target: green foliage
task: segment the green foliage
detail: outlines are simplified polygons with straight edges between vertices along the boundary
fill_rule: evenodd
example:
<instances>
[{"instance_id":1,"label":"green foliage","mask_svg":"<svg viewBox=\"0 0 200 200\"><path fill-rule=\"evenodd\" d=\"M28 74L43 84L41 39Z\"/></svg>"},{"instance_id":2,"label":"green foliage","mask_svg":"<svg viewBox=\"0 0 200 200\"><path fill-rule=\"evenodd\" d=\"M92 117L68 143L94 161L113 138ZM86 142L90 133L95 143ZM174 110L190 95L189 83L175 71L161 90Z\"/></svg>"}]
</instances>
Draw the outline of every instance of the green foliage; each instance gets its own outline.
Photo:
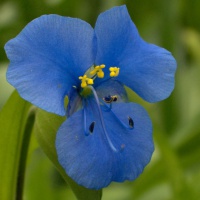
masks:
<instances>
[{"instance_id":1,"label":"green foliage","mask_svg":"<svg viewBox=\"0 0 200 200\"><path fill-rule=\"evenodd\" d=\"M28 127L30 128L31 124L27 125L27 119L29 112L30 104L20 98L17 92L14 92L2 110L0 114L0 154L1 152L0 159L0 178L1 176L0 183L0 196L2 200L15 200L17 195L21 195L21 187L24 180L19 180L23 177L24 157L26 152L23 152L24 148L24 142L27 146L29 141L28 135L29 135L28 131Z\"/></svg>"}]
</instances>

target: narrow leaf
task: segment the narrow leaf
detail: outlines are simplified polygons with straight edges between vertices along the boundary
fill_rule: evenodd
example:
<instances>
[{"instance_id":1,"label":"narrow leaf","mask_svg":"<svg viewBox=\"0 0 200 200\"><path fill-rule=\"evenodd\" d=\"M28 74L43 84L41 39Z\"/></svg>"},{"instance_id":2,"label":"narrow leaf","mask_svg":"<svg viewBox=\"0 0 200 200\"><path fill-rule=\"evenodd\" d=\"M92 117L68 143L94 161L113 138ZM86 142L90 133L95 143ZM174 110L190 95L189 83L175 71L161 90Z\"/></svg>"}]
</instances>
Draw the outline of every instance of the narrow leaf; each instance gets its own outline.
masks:
<instances>
[{"instance_id":1,"label":"narrow leaf","mask_svg":"<svg viewBox=\"0 0 200 200\"><path fill-rule=\"evenodd\" d=\"M3 108L0 113L0 171L0 198L3 200L12 200L17 199L17 194L18 176L21 157L22 146L24 138L24 130L28 113L30 106L25 100L21 99L16 90L11 96Z\"/></svg>"}]
</instances>

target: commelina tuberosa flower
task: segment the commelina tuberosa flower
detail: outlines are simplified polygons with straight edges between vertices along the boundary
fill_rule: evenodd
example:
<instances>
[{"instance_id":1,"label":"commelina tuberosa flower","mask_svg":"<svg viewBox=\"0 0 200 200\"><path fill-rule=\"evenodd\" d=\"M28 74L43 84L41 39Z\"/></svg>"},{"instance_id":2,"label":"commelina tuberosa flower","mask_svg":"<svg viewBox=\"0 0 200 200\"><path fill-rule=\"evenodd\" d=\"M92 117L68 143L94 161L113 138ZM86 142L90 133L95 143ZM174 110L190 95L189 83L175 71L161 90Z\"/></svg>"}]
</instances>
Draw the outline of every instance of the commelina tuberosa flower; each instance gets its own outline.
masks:
<instances>
[{"instance_id":1,"label":"commelina tuberosa flower","mask_svg":"<svg viewBox=\"0 0 200 200\"><path fill-rule=\"evenodd\" d=\"M99 15L94 29L87 23L79 19L54 15L44 15L32 21L20 32L18 36L11 40L4 46L10 62L7 73L7 81L13 85L24 99L45 110L67 118L58 130L55 143L59 162L69 176L79 184L91 189L99 189L107 186L113 181L119 182L136 179L142 172L144 168L150 161L154 148L152 137L152 123L146 111L140 105L128 101L125 86L129 87L142 98L149 102L157 102L169 97L174 87L174 76L176 68L176 62L170 52L162 48L144 41L140 36L136 27L129 16L126 6L119 6L111 9ZM63 101L68 96L69 102L66 109Z\"/></svg>"}]
</instances>

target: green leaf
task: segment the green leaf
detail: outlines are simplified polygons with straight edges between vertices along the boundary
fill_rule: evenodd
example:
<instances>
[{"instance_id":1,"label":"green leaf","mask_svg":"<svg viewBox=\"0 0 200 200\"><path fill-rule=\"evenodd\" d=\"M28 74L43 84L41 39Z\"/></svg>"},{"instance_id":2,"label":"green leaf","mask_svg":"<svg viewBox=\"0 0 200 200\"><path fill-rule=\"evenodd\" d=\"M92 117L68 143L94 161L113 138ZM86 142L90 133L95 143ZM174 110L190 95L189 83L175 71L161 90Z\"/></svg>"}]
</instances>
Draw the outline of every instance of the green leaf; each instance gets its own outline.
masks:
<instances>
[{"instance_id":1,"label":"green leaf","mask_svg":"<svg viewBox=\"0 0 200 200\"><path fill-rule=\"evenodd\" d=\"M36 147L35 151L31 151L33 152L29 158L29 162L27 163L25 185L24 192L24 196L28 200L76 200L76 198L73 193L69 186L68 186L62 178L59 173L55 168L53 164L49 159L44 153L41 148ZM33 135L32 140L31 142L35 142L35 135Z\"/></svg>"},{"instance_id":2,"label":"green leaf","mask_svg":"<svg viewBox=\"0 0 200 200\"><path fill-rule=\"evenodd\" d=\"M36 117L35 129L34 130L37 139L41 147L45 153L54 164L64 179L70 186L76 196L78 200L100 200L102 195L102 190L90 190L83 187L74 182L65 172L63 168L59 165L57 158L57 156L55 146L55 139L57 131L59 127L65 119L66 118L62 117L40 110L39 110Z\"/></svg>"},{"instance_id":3,"label":"green leaf","mask_svg":"<svg viewBox=\"0 0 200 200\"><path fill-rule=\"evenodd\" d=\"M16 91L11 95L11 96L3 108L0 113L0 173L0 196L2 200L7 200L20 199L18 193L21 195L23 182L23 171L25 167L26 153L24 150L24 146L27 150L27 145L26 140L28 139L25 133L30 127L30 123L26 123L29 110L31 105L22 99L20 97ZM23 139L25 135L25 140Z\"/></svg>"}]
</instances>

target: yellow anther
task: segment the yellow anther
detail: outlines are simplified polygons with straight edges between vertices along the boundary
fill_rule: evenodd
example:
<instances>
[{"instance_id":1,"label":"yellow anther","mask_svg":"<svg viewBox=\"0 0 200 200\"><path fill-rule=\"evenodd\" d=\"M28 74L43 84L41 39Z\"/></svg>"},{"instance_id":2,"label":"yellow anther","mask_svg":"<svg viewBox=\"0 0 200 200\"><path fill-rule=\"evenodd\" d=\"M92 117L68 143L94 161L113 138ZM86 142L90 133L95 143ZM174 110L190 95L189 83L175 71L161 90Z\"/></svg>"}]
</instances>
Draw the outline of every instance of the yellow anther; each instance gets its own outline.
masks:
<instances>
[{"instance_id":1,"label":"yellow anther","mask_svg":"<svg viewBox=\"0 0 200 200\"><path fill-rule=\"evenodd\" d=\"M116 73L112 71L111 70L110 75L111 77L115 77L115 75Z\"/></svg>"},{"instance_id":2,"label":"yellow anther","mask_svg":"<svg viewBox=\"0 0 200 200\"><path fill-rule=\"evenodd\" d=\"M86 81L82 81L81 86L83 88L87 86L87 85Z\"/></svg>"},{"instance_id":3,"label":"yellow anther","mask_svg":"<svg viewBox=\"0 0 200 200\"><path fill-rule=\"evenodd\" d=\"M89 78L88 79L86 75L83 76L80 76L79 78L81 81L81 87L83 88L87 86L88 85L92 85L93 83L93 79Z\"/></svg>"},{"instance_id":4,"label":"yellow anther","mask_svg":"<svg viewBox=\"0 0 200 200\"><path fill-rule=\"evenodd\" d=\"M94 84L93 79L88 78L87 81L87 83L91 85Z\"/></svg>"},{"instance_id":5,"label":"yellow anther","mask_svg":"<svg viewBox=\"0 0 200 200\"><path fill-rule=\"evenodd\" d=\"M101 64L103 65L95 66L95 67L90 73L91 75L95 75L96 74L98 78L103 78L104 77L104 73L102 69L105 68L105 65Z\"/></svg>"},{"instance_id":6,"label":"yellow anther","mask_svg":"<svg viewBox=\"0 0 200 200\"><path fill-rule=\"evenodd\" d=\"M97 72L97 76L100 78L103 78L104 76L104 72L101 70Z\"/></svg>"},{"instance_id":7,"label":"yellow anther","mask_svg":"<svg viewBox=\"0 0 200 200\"><path fill-rule=\"evenodd\" d=\"M116 67L111 67L109 68L110 72L110 76L112 77L115 77L119 75L119 72L120 68Z\"/></svg>"},{"instance_id":8,"label":"yellow anther","mask_svg":"<svg viewBox=\"0 0 200 200\"><path fill-rule=\"evenodd\" d=\"M79 76L79 79L82 80L86 80L87 76L85 75L83 76Z\"/></svg>"}]
</instances>

